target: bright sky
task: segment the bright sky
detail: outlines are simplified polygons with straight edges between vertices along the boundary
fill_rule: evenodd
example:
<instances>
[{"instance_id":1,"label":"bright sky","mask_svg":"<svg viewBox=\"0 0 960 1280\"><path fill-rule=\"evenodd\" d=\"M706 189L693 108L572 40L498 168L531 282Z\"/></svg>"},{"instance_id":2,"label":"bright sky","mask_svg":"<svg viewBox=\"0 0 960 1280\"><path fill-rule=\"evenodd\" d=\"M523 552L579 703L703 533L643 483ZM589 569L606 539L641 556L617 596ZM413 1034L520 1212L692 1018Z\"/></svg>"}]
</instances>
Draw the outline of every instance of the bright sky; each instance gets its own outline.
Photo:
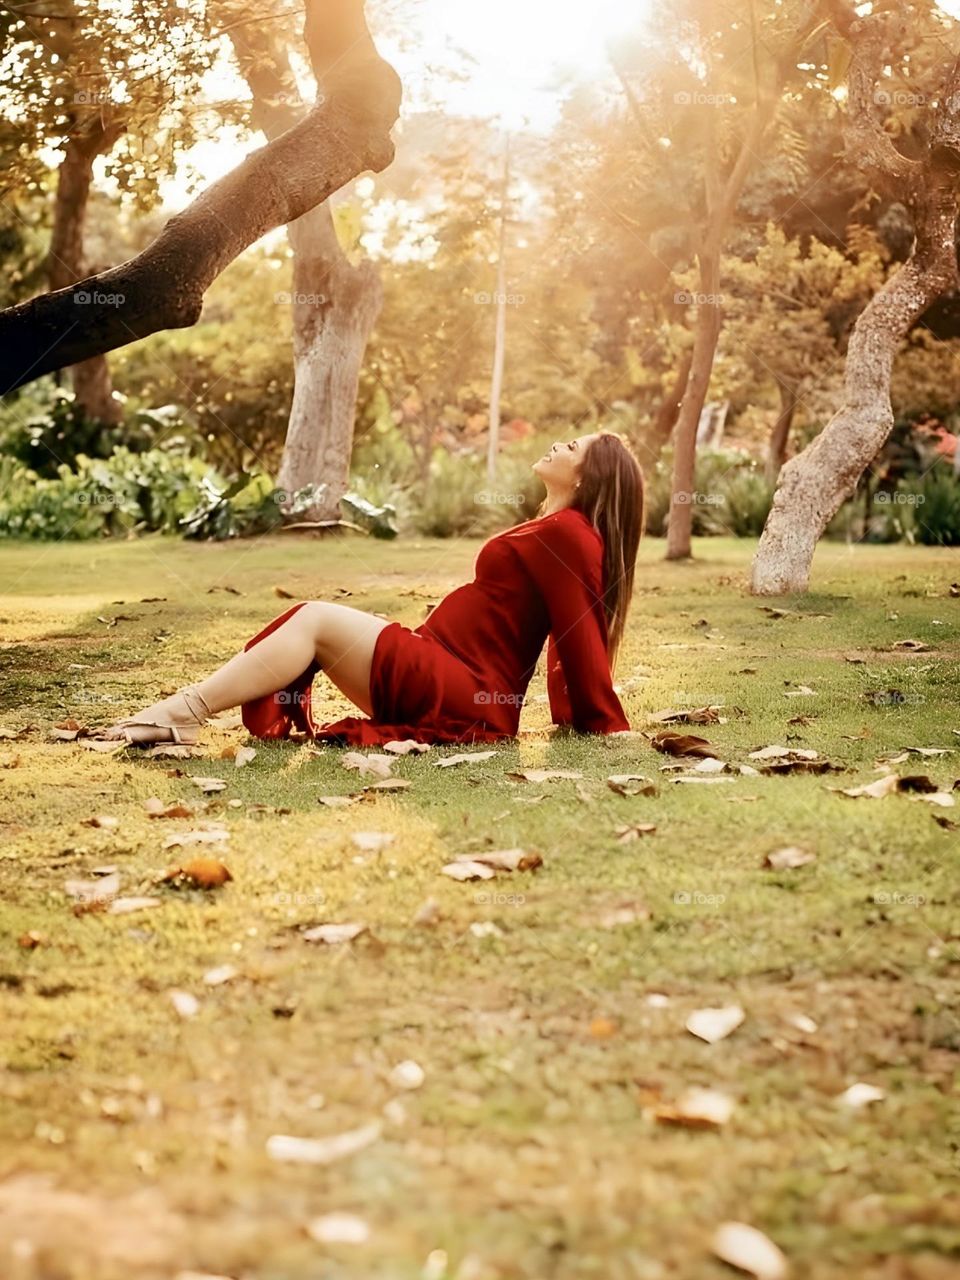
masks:
<instances>
[{"instance_id":1,"label":"bright sky","mask_svg":"<svg viewBox=\"0 0 960 1280\"><path fill-rule=\"evenodd\" d=\"M455 114L495 117L503 128L547 130L556 119L564 97L572 84L610 75L606 43L642 21L649 0L471 0L422 0L412 7L402 47L393 48L383 39L378 44L403 78L407 107L429 100L443 105ZM197 145L188 156L206 184L228 172L257 144L225 130L216 138ZM208 79L205 94L212 99L248 95L227 54ZM165 183L164 198L171 207L182 207L190 198L181 180ZM447 80L441 72L448 66L458 77Z\"/></svg>"}]
</instances>

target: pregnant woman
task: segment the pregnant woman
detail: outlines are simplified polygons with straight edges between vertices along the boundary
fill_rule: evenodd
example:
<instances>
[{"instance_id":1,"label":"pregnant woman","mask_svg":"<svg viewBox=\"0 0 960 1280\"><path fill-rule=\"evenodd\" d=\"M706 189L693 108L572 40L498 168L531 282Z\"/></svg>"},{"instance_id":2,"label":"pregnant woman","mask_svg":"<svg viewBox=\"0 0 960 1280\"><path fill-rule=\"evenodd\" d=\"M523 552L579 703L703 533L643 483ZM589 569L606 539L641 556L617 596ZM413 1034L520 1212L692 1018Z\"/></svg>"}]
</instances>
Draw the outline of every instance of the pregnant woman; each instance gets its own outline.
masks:
<instances>
[{"instance_id":1,"label":"pregnant woman","mask_svg":"<svg viewBox=\"0 0 960 1280\"><path fill-rule=\"evenodd\" d=\"M548 694L553 721L583 734L629 732L629 725L611 681L632 593L635 559L642 529L644 477L627 441L615 432L599 432L556 444L532 467L548 491L537 517L490 537L477 556L474 581L449 593L415 629L336 603L302 602L280 615L214 674L104 731L104 736L143 746L162 742L193 743L206 717L239 704L246 729L259 739L285 738L294 730L339 745L375 745L409 737L424 742L488 742L517 735L524 694L546 639ZM321 669L365 715L320 725L313 722L310 697L313 678Z\"/></svg>"}]
</instances>

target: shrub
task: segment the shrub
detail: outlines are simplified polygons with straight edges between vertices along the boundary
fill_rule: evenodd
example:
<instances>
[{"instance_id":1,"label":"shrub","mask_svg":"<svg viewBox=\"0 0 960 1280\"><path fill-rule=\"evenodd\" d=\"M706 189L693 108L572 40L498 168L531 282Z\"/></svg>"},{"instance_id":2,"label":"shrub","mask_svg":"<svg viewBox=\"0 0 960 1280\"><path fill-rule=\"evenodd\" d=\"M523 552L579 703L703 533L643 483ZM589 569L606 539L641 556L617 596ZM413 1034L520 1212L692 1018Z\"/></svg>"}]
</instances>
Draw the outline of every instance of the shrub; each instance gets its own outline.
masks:
<instances>
[{"instance_id":1,"label":"shrub","mask_svg":"<svg viewBox=\"0 0 960 1280\"><path fill-rule=\"evenodd\" d=\"M960 479L946 463L938 462L920 480L902 482L897 491L905 497L906 519L909 537L924 545L960 546Z\"/></svg>"}]
</instances>

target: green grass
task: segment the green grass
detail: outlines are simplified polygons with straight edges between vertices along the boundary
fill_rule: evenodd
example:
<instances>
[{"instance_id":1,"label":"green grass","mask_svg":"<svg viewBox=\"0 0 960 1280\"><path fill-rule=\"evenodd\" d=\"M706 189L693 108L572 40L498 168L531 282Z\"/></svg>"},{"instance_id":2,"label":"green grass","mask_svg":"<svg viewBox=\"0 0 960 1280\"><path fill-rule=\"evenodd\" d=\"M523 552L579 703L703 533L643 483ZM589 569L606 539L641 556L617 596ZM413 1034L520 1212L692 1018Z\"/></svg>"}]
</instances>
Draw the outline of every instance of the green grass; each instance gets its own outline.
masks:
<instances>
[{"instance_id":1,"label":"green grass","mask_svg":"<svg viewBox=\"0 0 960 1280\"><path fill-rule=\"evenodd\" d=\"M338 750L262 744L244 770L219 755L242 731L208 730L205 758L182 761L101 755L49 739L50 725L67 715L102 724L211 669L286 605L273 592L339 600L416 625L429 604L469 576L478 543L271 540L199 547L165 541L0 548L1 726L28 733L0 742L0 1134L0 1275L18 1280L159 1280L189 1269L249 1280L411 1280L424 1274L461 1280L649 1280L729 1276L708 1250L713 1227L731 1217L762 1228L809 1280L946 1280L960 1270L960 1132L957 1115L960 834L933 822L960 813L905 796L851 800L827 790L874 780L878 756L910 746L960 748L960 601L949 596L957 555L931 549L822 547L811 594L780 603L790 616L774 619L746 591L751 543L703 541L692 564L665 565L662 542L645 543L618 681L634 729L663 707L724 703L728 723L687 730L709 738L731 762L770 742L813 748L845 770L828 776L742 777L720 785L676 785L647 740L550 737L542 675L532 683L522 736L485 762L438 770L436 750L395 765L413 786L345 808L324 808L316 798L358 789ZM160 847L169 834L212 818L228 824L231 882L218 891L156 889L152 878L184 852ZM326 1137L380 1118L383 1136L360 1153L326 1168L273 1163L264 1150L270 1134ZM73 914L63 883L115 864L125 894L160 893L162 907L132 915ZM738 1099L730 1124L717 1133L658 1125L651 1112L690 1085L716 1086ZM459 885L438 872L453 855L516 845L541 853L541 870ZM747 1019L727 1040L708 1046L683 1029L692 1009L739 1002ZM360 1215L372 1231L363 1245L319 1245L304 1230L310 1219L336 1210ZM370 931L343 947L304 943L298 925L360 920ZM896 765L950 789L960 774L958 753ZM786 843L815 850L817 862L792 872L764 870L763 856ZM583 782L515 783L505 775L524 766L580 770ZM882 1087L885 1100L858 1111L839 1107L835 1097L856 1080ZM142 804L151 795L196 806L195 820L148 820ZM626 771L657 779L656 796L619 797L606 777ZM405 1058L424 1067L425 1085L400 1096L388 1075ZM352 709L327 681L317 682L317 714L330 720ZM380 855L359 853L351 833L375 830L397 837ZM603 913L627 901L647 907L632 924L604 928ZM168 998L172 988L194 993L201 1012L183 1020ZM620 844L617 825L654 821L655 836ZM203 798L186 774L225 777L226 791ZM894 687L904 701L874 708L863 694ZM202 974L229 962L238 976L208 988ZM440 915L430 928L411 923L429 897ZM788 1019L799 1012L817 1021L816 1033L800 1033ZM97 813L119 818L116 831L85 825ZM930 646L917 654L892 649L905 638ZM499 931L479 937L469 926L489 920ZM784 696L801 683L815 696Z\"/></svg>"}]
</instances>

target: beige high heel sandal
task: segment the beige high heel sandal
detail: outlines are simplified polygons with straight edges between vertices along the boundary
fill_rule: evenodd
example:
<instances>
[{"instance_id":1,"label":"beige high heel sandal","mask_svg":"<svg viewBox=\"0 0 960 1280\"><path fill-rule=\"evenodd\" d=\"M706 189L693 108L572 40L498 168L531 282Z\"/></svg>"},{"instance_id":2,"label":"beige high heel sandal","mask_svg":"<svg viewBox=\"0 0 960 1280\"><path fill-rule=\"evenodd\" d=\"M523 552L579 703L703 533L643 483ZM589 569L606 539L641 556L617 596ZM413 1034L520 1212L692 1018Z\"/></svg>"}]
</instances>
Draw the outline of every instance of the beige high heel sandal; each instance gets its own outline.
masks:
<instances>
[{"instance_id":1,"label":"beige high heel sandal","mask_svg":"<svg viewBox=\"0 0 960 1280\"><path fill-rule=\"evenodd\" d=\"M121 720L96 736L108 739L124 739L129 746L146 747L168 743L175 745L195 745L198 739L199 730L212 714L209 707L193 685L177 691L195 721L195 725L183 725L155 720L142 719L136 716ZM156 729L169 736L149 735L135 735L130 732L133 727L140 728ZM199 702L200 712L195 706Z\"/></svg>"}]
</instances>

